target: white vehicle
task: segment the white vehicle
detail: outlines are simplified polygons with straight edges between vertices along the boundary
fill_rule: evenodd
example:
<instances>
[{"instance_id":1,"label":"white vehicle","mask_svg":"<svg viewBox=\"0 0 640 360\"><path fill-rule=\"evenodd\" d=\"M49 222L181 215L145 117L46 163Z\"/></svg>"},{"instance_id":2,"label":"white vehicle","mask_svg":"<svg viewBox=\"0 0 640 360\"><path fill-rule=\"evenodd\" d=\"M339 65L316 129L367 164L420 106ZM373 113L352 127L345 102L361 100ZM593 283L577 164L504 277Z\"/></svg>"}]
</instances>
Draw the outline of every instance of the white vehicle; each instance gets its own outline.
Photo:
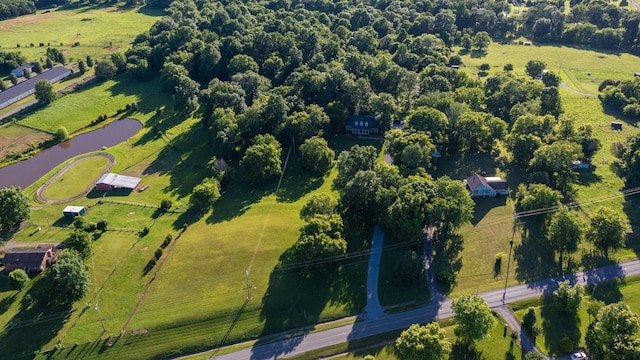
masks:
<instances>
[{"instance_id":1,"label":"white vehicle","mask_svg":"<svg viewBox=\"0 0 640 360\"><path fill-rule=\"evenodd\" d=\"M570 357L571 360L587 359L587 357L585 353L583 352L579 352L572 354Z\"/></svg>"}]
</instances>

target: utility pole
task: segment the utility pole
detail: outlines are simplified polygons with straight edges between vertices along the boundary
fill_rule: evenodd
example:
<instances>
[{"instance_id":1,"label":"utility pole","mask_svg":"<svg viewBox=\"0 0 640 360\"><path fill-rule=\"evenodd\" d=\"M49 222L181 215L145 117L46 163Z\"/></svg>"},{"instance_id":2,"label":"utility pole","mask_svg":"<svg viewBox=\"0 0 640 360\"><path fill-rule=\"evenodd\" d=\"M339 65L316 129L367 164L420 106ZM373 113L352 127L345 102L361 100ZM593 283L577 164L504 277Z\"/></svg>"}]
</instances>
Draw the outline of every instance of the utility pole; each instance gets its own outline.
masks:
<instances>
[{"instance_id":1,"label":"utility pole","mask_svg":"<svg viewBox=\"0 0 640 360\"><path fill-rule=\"evenodd\" d=\"M246 300L249 301L253 299L251 285L250 287L249 278L249 270L246 270L245 273L246 279L246 283L247 295Z\"/></svg>"},{"instance_id":2,"label":"utility pole","mask_svg":"<svg viewBox=\"0 0 640 360\"><path fill-rule=\"evenodd\" d=\"M506 273L505 278L505 283L503 295L502 299L504 304L504 302L506 297L506 293L508 282L508 276L510 268L510 263L515 234L516 232L518 217L517 213L516 212L514 219L513 229L512 233L512 237L510 241L509 240L510 247L508 257L508 264Z\"/></svg>"},{"instance_id":3,"label":"utility pole","mask_svg":"<svg viewBox=\"0 0 640 360\"><path fill-rule=\"evenodd\" d=\"M107 332L107 331L104 324L104 320L101 314L98 302L96 302L95 309L98 313L99 317L103 330L103 334Z\"/></svg>"}]
</instances>

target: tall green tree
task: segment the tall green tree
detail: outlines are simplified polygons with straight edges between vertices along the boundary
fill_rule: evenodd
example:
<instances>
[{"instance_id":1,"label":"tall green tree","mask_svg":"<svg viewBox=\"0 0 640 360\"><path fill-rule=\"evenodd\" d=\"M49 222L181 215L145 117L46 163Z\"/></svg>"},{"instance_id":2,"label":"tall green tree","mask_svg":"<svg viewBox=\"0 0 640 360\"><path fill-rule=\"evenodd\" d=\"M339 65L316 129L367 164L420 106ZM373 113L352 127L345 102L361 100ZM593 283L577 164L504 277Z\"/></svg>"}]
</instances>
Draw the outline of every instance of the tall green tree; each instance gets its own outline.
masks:
<instances>
[{"instance_id":1,"label":"tall green tree","mask_svg":"<svg viewBox=\"0 0 640 360\"><path fill-rule=\"evenodd\" d=\"M329 216L334 214L335 211L338 204L337 200L325 193L321 193L312 195L309 199L303 206L300 211L300 216L302 219L307 221L312 218L316 215L325 215Z\"/></svg>"},{"instance_id":2,"label":"tall green tree","mask_svg":"<svg viewBox=\"0 0 640 360\"><path fill-rule=\"evenodd\" d=\"M578 216L568 210L567 208L563 207L552 216L547 233L547 238L550 244L550 246L554 251L559 253L559 259L561 271L562 271L564 254L575 252L578 248L578 246L582 239L584 233L583 228L584 228L583 223Z\"/></svg>"},{"instance_id":3,"label":"tall green tree","mask_svg":"<svg viewBox=\"0 0 640 360\"><path fill-rule=\"evenodd\" d=\"M217 179L213 178L205 178L202 182L194 187L192 193L191 198L191 202L194 207L198 209L203 211L207 211L211 209L217 200L221 197L220 188L220 183Z\"/></svg>"},{"instance_id":4,"label":"tall green tree","mask_svg":"<svg viewBox=\"0 0 640 360\"><path fill-rule=\"evenodd\" d=\"M45 296L52 296L51 300L55 303L61 305L69 305L81 299L88 293L90 280L87 268L79 253L71 249L63 251L58 257L56 261L47 272L44 279L48 286L49 290Z\"/></svg>"},{"instance_id":5,"label":"tall green tree","mask_svg":"<svg viewBox=\"0 0 640 360\"><path fill-rule=\"evenodd\" d=\"M362 170L364 171L373 170L376 161L377 151L373 146L354 145L350 150L341 152L336 163L338 174L333 182L334 187L341 188L345 186L348 181L352 179L357 172Z\"/></svg>"},{"instance_id":6,"label":"tall green tree","mask_svg":"<svg viewBox=\"0 0 640 360\"><path fill-rule=\"evenodd\" d=\"M282 151L280 144L271 134L265 135L257 135L253 140L253 144L246 150L245 154L240 162L240 168L251 184L260 184L272 179L280 174L282 165L281 157Z\"/></svg>"},{"instance_id":7,"label":"tall green tree","mask_svg":"<svg viewBox=\"0 0 640 360\"><path fill-rule=\"evenodd\" d=\"M83 259L87 259L91 255L92 251L92 244L93 242L90 234L85 231L81 229L76 229L68 236L64 243L66 248L76 250Z\"/></svg>"},{"instance_id":8,"label":"tall green tree","mask_svg":"<svg viewBox=\"0 0 640 360\"><path fill-rule=\"evenodd\" d=\"M47 80L41 80L35 83L35 96L39 104L45 105L51 103L55 99L56 95L55 90L54 92L53 85Z\"/></svg>"},{"instance_id":9,"label":"tall green tree","mask_svg":"<svg viewBox=\"0 0 640 360\"><path fill-rule=\"evenodd\" d=\"M328 145L327 141L325 139L318 137L313 137L306 140L300 147L300 161L303 168L312 173L318 175L322 175L328 172L332 168L334 163L335 153Z\"/></svg>"},{"instance_id":10,"label":"tall green tree","mask_svg":"<svg viewBox=\"0 0 640 360\"><path fill-rule=\"evenodd\" d=\"M409 360L437 360L446 359L451 351L451 344L446 338L446 331L440 328L440 325L436 322L432 322L422 326L415 324L411 325L407 330L403 331L396 340L395 345L402 358Z\"/></svg>"},{"instance_id":11,"label":"tall green tree","mask_svg":"<svg viewBox=\"0 0 640 360\"><path fill-rule=\"evenodd\" d=\"M558 288L553 293L556 308L561 312L573 316L577 316L580 308L583 294L583 290L581 286L578 285L572 286L569 281L563 281L558 283Z\"/></svg>"},{"instance_id":12,"label":"tall green tree","mask_svg":"<svg viewBox=\"0 0 640 360\"><path fill-rule=\"evenodd\" d=\"M599 207L591 217L590 221L590 225L586 233L586 239L594 244L600 250L604 252L605 257L609 258L609 249L618 249L624 247L625 241L625 234L627 229L627 225L625 221L617 211L604 207Z\"/></svg>"},{"instance_id":13,"label":"tall green tree","mask_svg":"<svg viewBox=\"0 0 640 360\"><path fill-rule=\"evenodd\" d=\"M586 338L587 347L593 357L605 360L627 360L638 359L640 355L640 340L635 336L640 329L640 316L633 312L628 305L622 302L619 302L605 306L599 310L597 315L587 331Z\"/></svg>"},{"instance_id":14,"label":"tall green tree","mask_svg":"<svg viewBox=\"0 0 640 360\"><path fill-rule=\"evenodd\" d=\"M546 65L547 64L540 60L529 60L526 65L525 68L526 73L533 78L537 77L542 75L542 71L545 69Z\"/></svg>"},{"instance_id":15,"label":"tall green tree","mask_svg":"<svg viewBox=\"0 0 640 360\"><path fill-rule=\"evenodd\" d=\"M456 324L454 331L455 335L459 337L466 342L472 342L476 340L480 340L486 338L495 324L494 318L490 308L484 299L477 295L463 295L453 299L451 303L451 308L454 313L454 320Z\"/></svg>"},{"instance_id":16,"label":"tall green tree","mask_svg":"<svg viewBox=\"0 0 640 360\"><path fill-rule=\"evenodd\" d=\"M30 218L30 209L29 205L30 201L21 188L12 186L13 187L4 188L0 189L0 230L6 231L12 227L20 225L21 222Z\"/></svg>"},{"instance_id":17,"label":"tall green tree","mask_svg":"<svg viewBox=\"0 0 640 360\"><path fill-rule=\"evenodd\" d=\"M559 190L568 190L571 182L575 176L572 166L574 160L582 158L582 147L577 143L566 141L557 141L549 145L543 145L535 151L529 165L532 171L541 171L547 173L552 184Z\"/></svg>"}]
</instances>

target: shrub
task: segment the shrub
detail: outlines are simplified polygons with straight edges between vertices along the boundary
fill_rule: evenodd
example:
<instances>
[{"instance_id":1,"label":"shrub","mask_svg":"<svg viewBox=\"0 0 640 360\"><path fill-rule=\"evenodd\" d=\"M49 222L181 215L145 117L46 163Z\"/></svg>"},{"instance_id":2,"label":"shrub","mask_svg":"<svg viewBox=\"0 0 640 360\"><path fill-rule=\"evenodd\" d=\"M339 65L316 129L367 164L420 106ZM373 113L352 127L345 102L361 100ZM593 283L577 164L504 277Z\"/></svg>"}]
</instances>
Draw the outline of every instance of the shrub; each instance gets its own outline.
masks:
<instances>
[{"instance_id":1,"label":"shrub","mask_svg":"<svg viewBox=\"0 0 640 360\"><path fill-rule=\"evenodd\" d=\"M142 237L146 236L149 232L150 230L148 226L145 226L140 232L140 237Z\"/></svg>"},{"instance_id":2,"label":"shrub","mask_svg":"<svg viewBox=\"0 0 640 360\"><path fill-rule=\"evenodd\" d=\"M86 219L82 217L76 217L73 222L72 225L74 228L79 229L85 229Z\"/></svg>"},{"instance_id":3,"label":"shrub","mask_svg":"<svg viewBox=\"0 0 640 360\"><path fill-rule=\"evenodd\" d=\"M108 223L106 219L102 219L97 222L97 229L104 232L105 231L107 230Z\"/></svg>"},{"instance_id":4,"label":"shrub","mask_svg":"<svg viewBox=\"0 0 640 360\"><path fill-rule=\"evenodd\" d=\"M513 68L513 64L509 63L505 65L504 66L504 71L512 71L514 67Z\"/></svg>"},{"instance_id":5,"label":"shrub","mask_svg":"<svg viewBox=\"0 0 640 360\"><path fill-rule=\"evenodd\" d=\"M88 232L93 232L97 230L98 229L97 224L98 223L91 222L87 222L84 227L84 230Z\"/></svg>"},{"instance_id":6,"label":"shrub","mask_svg":"<svg viewBox=\"0 0 640 360\"><path fill-rule=\"evenodd\" d=\"M484 71L489 70L490 70L490 64L486 63L484 63L480 65L479 69Z\"/></svg>"},{"instance_id":7,"label":"shrub","mask_svg":"<svg viewBox=\"0 0 640 360\"><path fill-rule=\"evenodd\" d=\"M562 337L564 338L560 339L559 346L560 350L565 353L568 353L574 350L574 345L572 341L567 337Z\"/></svg>"},{"instance_id":8,"label":"shrub","mask_svg":"<svg viewBox=\"0 0 640 360\"><path fill-rule=\"evenodd\" d=\"M615 157L619 159L623 156L626 149L626 148L625 144L617 141L611 144L611 152Z\"/></svg>"},{"instance_id":9,"label":"shrub","mask_svg":"<svg viewBox=\"0 0 640 360\"><path fill-rule=\"evenodd\" d=\"M165 198L161 200L160 209L164 212L168 211L172 206L173 204L171 199Z\"/></svg>"},{"instance_id":10,"label":"shrub","mask_svg":"<svg viewBox=\"0 0 640 360\"><path fill-rule=\"evenodd\" d=\"M165 239L163 243L162 247L165 248L170 244L173 239L172 235L170 234L168 234L165 238Z\"/></svg>"},{"instance_id":11,"label":"shrub","mask_svg":"<svg viewBox=\"0 0 640 360\"><path fill-rule=\"evenodd\" d=\"M155 252L154 256L156 260L160 259L160 258L163 254L163 250L162 248L158 248Z\"/></svg>"},{"instance_id":12,"label":"shrub","mask_svg":"<svg viewBox=\"0 0 640 360\"><path fill-rule=\"evenodd\" d=\"M8 277L10 281L11 285L14 289L21 290L27 286L30 281L30 279L27 273L22 269L16 269L11 272Z\"/></svg>"},{"instance_id":13,"label":"shrub","mask_svg":"<svg viewBox=\"0 0 640 360\"><path fill-rule=\"evenodd\" d=\"M531 331L537 320L537 317L534 309L533 308L529 308L527 313L523 316L522 325L525 330L529 332Z\"/></svg>"}]
</instances>

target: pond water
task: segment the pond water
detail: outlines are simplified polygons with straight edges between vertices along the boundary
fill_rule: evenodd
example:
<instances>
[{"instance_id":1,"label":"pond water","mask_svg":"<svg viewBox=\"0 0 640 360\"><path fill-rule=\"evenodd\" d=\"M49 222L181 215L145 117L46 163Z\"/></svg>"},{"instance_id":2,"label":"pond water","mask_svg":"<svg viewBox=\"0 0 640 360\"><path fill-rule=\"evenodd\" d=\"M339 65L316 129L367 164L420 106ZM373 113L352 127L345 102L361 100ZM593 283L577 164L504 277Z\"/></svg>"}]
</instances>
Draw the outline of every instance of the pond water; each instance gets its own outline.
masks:
<instances>
[{"instance_id":1,"label":"pond water","mask_svg":"<svg viewBox=\"0 0 640 360\"><path fill-rule=\"evenodd\" d=\"M0 188L15 186L19 186L23 189L30 185L46 174L58 165L75 156L85 153L99 150L103 147L110 147L126 140L135 134L141 129L142 125L138 120L132 119L123 119L111 123L102 128L80 135L41 152L29 159L1 168L0 169Z\"/></svg>"}]
</instances>

